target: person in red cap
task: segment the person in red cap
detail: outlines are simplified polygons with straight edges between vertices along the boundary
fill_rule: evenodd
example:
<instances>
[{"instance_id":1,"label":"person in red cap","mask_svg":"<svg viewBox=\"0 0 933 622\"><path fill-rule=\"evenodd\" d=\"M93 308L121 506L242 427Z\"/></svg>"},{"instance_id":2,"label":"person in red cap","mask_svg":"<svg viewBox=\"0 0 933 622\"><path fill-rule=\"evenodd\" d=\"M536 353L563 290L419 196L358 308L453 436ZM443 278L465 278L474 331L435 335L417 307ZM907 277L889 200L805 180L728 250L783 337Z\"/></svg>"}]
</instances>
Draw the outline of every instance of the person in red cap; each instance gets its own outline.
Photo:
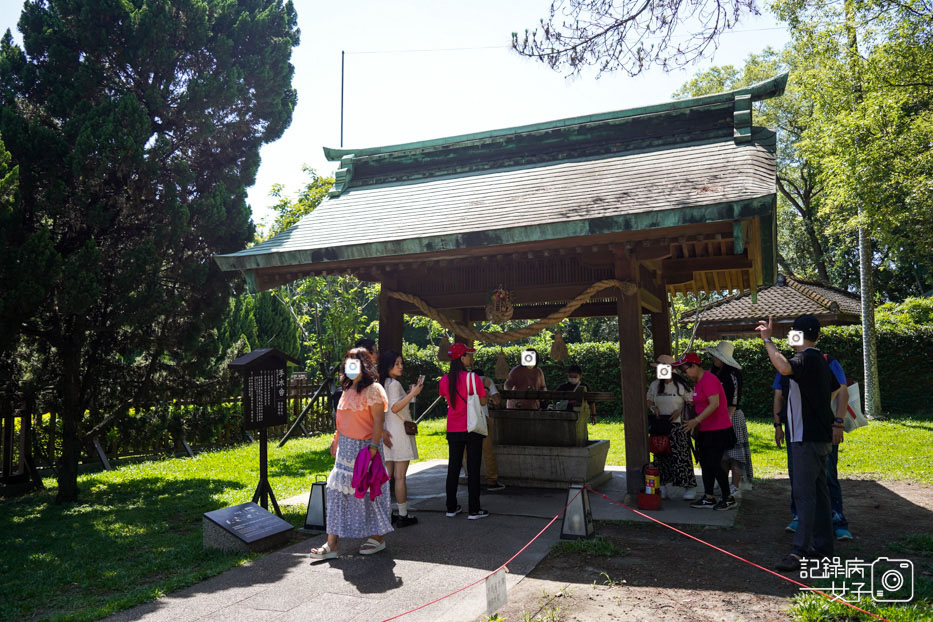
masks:
<instances>
[{"instance_id":1,"label":"person in red cap","mask_svg":"<svg viewBox=\"0 0 933 622\"><path fill-rule=\"evenodd\" d=\"M734 508L736 502L730 491L728 477L722 466L722 459L724 452L734 446L736 442L723 386L717 377L703 368L701 359L696 353L690 352L683 355L674 366L680 368L694 384L693 401L697 416L686 423L684 427L689 434L698 429L696 445L698 459L700 463L705 493L704 497L692 503L690 507L720 510L729 510ZM715 481L719 483L722 498L718 503L713 494Z\"/></svg>"},{"instance_id":2,"label":"person in red cap","mask_svg":"<svg viewBox=\"0 0 933 622\"><path fill-rule=\"evenodd\" d=\"M484 518L490 513L480 507L480 469L484 436L467 430L467 400L470 395L478 395L483 406L487 404L486 390L478 376L466 370L472 366L474 349L462 343L456 342L449 349L450 371L440 379L439 394L448 400L447 437L449 451L446 493L447 517L453 517L460 513L462 508L457 502L457 491L464 450L467 455L468 503L468 519L473 520Z\"/></svg>"}]
</instances>

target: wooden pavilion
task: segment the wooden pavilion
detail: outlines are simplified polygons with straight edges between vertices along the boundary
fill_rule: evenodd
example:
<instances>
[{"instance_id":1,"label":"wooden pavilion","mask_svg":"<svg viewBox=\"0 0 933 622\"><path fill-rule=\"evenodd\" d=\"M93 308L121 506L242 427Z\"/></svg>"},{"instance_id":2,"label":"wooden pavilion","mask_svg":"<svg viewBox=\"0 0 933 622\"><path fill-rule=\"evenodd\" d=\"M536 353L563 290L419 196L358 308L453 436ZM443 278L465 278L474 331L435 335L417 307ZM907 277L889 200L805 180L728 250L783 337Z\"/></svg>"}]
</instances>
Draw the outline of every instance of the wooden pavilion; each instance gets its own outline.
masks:
<instances>
[{"instance_id":1,"label":"wooden pavilion","mask_svg":"<svg viewBox=\"0 0 933 622\"><path fill-rule=\"evenodd\" d=\"M669 353L671 346L667 293L749 291L773 283L776 272L775 133L752 124L753 102L781 95L788 76L784 74L743 89L645 107L427 141L363 149L324 149L329 160L339 161L335 186L322 204L293 227L270 240L240 252L214 257L224 271L241 271L252 291L266 290L311 275L348 274L383 285L379 301L380 348L401 349L404 314L424 314L422 309L389 294L396 291L415 297L462 325L484 320L488 294L500 284L512 292L515 319L545 318L595 283L613 279L617 286L602 289L573 312L572 317L618 316L628 491L642 488L641 469L648 460L642 315L650 313L655 353Z\"/></svg>"}]
</instances>

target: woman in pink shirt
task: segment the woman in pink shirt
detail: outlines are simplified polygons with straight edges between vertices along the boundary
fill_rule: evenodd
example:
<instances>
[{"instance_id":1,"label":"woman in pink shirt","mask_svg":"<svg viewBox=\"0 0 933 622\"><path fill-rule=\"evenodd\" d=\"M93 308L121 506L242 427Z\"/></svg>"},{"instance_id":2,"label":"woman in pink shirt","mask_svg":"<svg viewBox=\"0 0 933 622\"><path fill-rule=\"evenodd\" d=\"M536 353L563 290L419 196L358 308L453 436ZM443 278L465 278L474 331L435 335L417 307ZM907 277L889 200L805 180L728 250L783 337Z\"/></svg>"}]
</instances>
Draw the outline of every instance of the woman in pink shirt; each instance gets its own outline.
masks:
<instances>
[{"instance_id":1,"label":"woman in pink shirt","mask_svg":"<svg viewBox=\"0 0 933 622\"><path fill-rule=\"evenodd\" d=\"M466 368L472 366L474 349L462 343L454 343L447 352L451 360L449 373L441 377L439 385L439 394L447 398L448 404L447 429L447 437L449 449L448 470L446 483L447 507L446 517L455 517L461 510L461 506L457 504L457 491L464 450L467 455L467 466L469 509L468 519L472 520L484 518L490 513L480 507L480 468L484 436L474 432L467 432L467 400L469 395L478 395L483 406L487 404L486 391L480 379Z\"/></svg>"},{"instance_id":2,"label":"woman in pink shirt","mask_svg":"<svg viewBox=\"0 0 933 622\"><path fill-rule=\"evenodd\" d=\"M736 439L733 429L723 386L717 377L703 368L701 359L695 352L688 352L674 366L681 368L694 384L693 402L696 413L696 417L687 422L684 427L689 434L698 429L696 436L696 449L701 468L705 494L703 498L691 503L691 507L720 510L729 510L735 506L735 499L730 493L728 478L722 467L722 459L724 452L735 445ZM714 481L719 483L723 499L717 502L713 494L714 488Z\"/></svg>"}]
</instances>

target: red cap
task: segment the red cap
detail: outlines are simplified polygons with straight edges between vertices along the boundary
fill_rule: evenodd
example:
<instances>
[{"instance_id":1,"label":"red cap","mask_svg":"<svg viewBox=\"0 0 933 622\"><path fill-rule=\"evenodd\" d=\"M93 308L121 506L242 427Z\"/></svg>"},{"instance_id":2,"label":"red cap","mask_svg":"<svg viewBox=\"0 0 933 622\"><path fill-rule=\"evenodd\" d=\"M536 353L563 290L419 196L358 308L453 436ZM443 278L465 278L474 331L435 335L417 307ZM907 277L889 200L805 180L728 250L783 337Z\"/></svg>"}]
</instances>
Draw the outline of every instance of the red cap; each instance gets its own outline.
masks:
<instances>
[{"instance_id":1,"label":"red cap","mask_svg":"<svg viewBox=\"0 0 933 622\"><path fill-rule=\"evenodd\" d=\"M475 349L468 346L464 343L456 342L448 349L448 356L452 359L456 359L461 357L467 353L471 353L475 352Z\"/></svg>"},{"instance_id":2,"label":"red cap","mask_svg":"<svg viewBox=\"0 0 933 622\"><path fill-rule=\"evenodd\" d=\"M681 366L685 364L690 363L697 365L701 365L702 361L700 357L694 352L688 352L683 355L673 366Z\"/></svg>"}]
</instances>

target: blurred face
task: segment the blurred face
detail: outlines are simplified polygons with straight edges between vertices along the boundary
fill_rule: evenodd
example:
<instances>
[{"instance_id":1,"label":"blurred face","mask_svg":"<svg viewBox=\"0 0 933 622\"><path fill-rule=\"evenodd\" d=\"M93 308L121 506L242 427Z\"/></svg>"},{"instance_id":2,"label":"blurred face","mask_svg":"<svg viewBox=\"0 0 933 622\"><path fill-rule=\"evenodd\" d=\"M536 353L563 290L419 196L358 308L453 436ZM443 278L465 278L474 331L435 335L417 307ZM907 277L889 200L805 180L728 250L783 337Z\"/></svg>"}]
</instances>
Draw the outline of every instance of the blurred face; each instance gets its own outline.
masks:
<instances>
[{"instance_id":1,"label":"blurred face","mask_svg":"<svg viewBox=\"0 0 933 622\"><path fill-rule=\"evenodd\" d=\"M568 374L568 382L575 385L579 384L581 380L581 375L575 372L572 372Z\"/></svg>"},{"instance_id":2,"label":"blurred face","mask_svg":"<svg viewBox=\"0 0 933 622\"><path fill-rule=\"evenodd\" d=\"M720 359L714 356L712 356L713 363L716 367L720 367L724 366L724 362Z\"/></svg>"},{"instance_id":3,"label":"blurred face","mask_svg":"<svg viewBox=\"0 0 933 622\"><path fill-rule=\"evenodd\" d=\"M698 380L700 376L702 371L701 367L695 364L691 363L686 363L679 368L692 382Z\"/></svg>"},{"instance_id":4,"label":"blurred face","mask_svg":"<svg viewBox=\"0 0 933 622\"><path fill-rule=\"evenodd\" d=\"M393 378L398 378L402 376L403 370L403 362L401 357L398 357L395 362L393 366L389 371L389 376Z\"/></svg>"},{"instance_id":5,"label":"blurred face","mask_svg":"<svg viewBox=\"0 0 933 622\"><path fill-rule=\"evenodd\" d=\"M473 365L473 353L465 353L461 358L463 364L465 368L471 368Z\"/></svg>"}]
</instances>

